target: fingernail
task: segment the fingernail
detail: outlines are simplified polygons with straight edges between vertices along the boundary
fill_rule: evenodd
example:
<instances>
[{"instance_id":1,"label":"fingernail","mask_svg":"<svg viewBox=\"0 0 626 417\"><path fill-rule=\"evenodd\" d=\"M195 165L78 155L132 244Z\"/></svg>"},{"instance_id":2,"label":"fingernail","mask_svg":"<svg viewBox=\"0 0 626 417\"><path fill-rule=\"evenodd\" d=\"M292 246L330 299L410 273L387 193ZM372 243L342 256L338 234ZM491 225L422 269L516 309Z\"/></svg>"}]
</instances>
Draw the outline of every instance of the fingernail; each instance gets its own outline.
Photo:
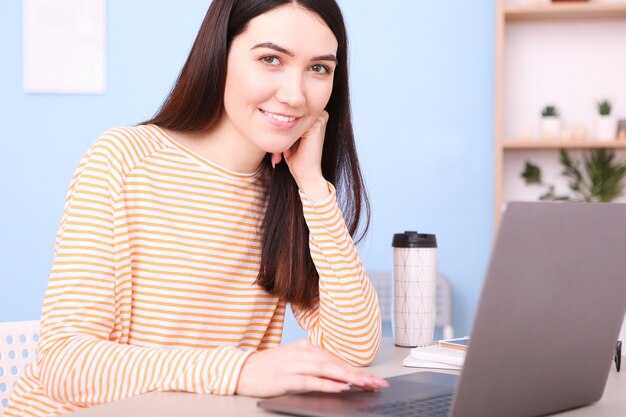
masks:
<instances>
[{"instance_id":1,"label":"fingernail","mask_svg":"<svg viewBox=\"0 0 626 417\"><path fill-rule=\"evenodd\" d=\"M275 169L275 163L276 162L272 161L272 168Z\"/></svg>"}]
</instances>

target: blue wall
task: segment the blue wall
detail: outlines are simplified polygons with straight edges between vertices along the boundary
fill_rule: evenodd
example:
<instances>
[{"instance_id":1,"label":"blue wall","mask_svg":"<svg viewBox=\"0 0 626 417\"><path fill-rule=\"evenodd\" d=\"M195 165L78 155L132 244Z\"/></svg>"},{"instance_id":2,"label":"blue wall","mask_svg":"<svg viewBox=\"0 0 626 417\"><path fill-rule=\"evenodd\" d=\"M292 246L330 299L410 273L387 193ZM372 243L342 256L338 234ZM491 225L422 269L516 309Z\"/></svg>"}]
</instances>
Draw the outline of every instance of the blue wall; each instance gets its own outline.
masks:
<instances>
[{"instance_id":1,"label":"blue wall","mask_svg":"<svg viewBox=\"0 0 626 417\"><path fill-rule=\"evenodd\" d=\"M388 1L340 0L350 34L353 111L359 151L372 202L373 220L370 234L359 249L366 268L373 270L391 270L391 234L410 229L438 234L441 271L450 277L454 288L455 322L459 335L469 331L490 249L493 230L493 62L495 2L439 2L402 0ZM26 95L22 89L22 6L19 0L0 1L0 196L0 249L2 268L0 275L0 321L38 319L53 255L54 240L71 176L82 154L101 132L114 125L131 125L150 117L159 106L179 72L210 0L177 2L162 0L107 1L107 89L104 95ZM303 335L290 318L285 329L285 340L292 340Z\"/></svg>"}]
</instances>

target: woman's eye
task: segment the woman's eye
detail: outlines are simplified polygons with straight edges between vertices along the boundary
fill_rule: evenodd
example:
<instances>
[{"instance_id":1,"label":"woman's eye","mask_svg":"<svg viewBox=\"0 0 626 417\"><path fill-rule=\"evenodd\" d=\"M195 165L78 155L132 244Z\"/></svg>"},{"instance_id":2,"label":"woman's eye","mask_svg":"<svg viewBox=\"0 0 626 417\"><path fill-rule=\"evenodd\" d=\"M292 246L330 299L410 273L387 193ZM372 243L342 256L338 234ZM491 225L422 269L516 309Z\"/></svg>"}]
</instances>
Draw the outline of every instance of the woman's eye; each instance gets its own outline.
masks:
<instances>
[{"instance_id":1,"label":"woman's eye","mask_svg":"<svg viewBox=\"0 0 626 417\"><path fill-rule=\"evenodd\" d=\"M325 74L330 73L330 69L326 66L320 64L316 64L311 67L312 71L317 72L315 73Z\"/></svg>"},{"instance_id":2,"label":"woman's eye","mask_svg":"<svg viewBox=\"0 0 626 417\"><path fill-rule=\"evenodd\" d=\"M261 58L261 61L267 64L276 66L280 64L280 61L278 57L274 56L265 56Z\"/></svg>"}]
</instances>

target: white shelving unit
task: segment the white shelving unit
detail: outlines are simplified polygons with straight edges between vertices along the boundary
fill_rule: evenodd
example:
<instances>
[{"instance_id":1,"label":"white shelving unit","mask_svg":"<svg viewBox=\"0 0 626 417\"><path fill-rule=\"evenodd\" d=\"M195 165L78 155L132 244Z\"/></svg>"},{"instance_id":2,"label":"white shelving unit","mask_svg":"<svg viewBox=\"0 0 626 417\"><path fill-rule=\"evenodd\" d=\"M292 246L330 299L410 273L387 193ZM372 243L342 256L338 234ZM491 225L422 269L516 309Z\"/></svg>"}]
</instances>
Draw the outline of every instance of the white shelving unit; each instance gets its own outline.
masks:
<instances>
[{"instance_id":1,"label":"white shelving unit","mask_svg":"<svg viewBox=\"0 0 626 417\"><path fill-rule=\"evenodd\" d=\"M565 181L560 174L561 169L558 159L558 149L567 148L573 158L580 158L584 150L604 147L615 149L619 160L626 160L626 141L614 141L598 142L593 140L596 114L595 102L608 97L614 103L613 114L620 119L626 118L626 3L564 2L532 5L528 2L497 0L496 45L495 181L494 218L498 226L502 204L511 200L534 200L546 190L542 187L525 185L520 175L527 159L540 166L545 182L555 184L557 192L567 193L568 189ZM539 124L541 107L552 103L559 108L564 128L570 129L576 125L586 128L588 139L573 141L540 141Z\"/></svg>"}]
</instances>

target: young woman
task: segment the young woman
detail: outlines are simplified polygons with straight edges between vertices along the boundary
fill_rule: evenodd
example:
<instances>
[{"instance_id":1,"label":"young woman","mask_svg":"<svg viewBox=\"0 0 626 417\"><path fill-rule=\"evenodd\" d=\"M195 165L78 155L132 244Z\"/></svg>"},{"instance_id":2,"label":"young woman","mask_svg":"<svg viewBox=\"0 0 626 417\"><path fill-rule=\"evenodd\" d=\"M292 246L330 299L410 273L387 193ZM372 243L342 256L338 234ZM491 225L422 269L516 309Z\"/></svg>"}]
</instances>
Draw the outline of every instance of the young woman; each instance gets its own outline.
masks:
<instances>
[{"instance_id":1,"label":"young woman","mask_svg":"<svg viewBox=\"0 0 626 417\"><path fill-rule=\"evenodd\" d=\"M367 205L354 145L349 106L346 35L341 13L334 0L213 0L186 63L168 99L153 120L132 128L108 130L87 152L72 181L56 243L56 255L43 309L39 356L17 384L5 416L56 415L83 407L153 391L164 391L271 396L294 390L342 391L352 384L370 390L382 389L387 383L349 365L367 365L377 353L381 337L378 301L357 254L351 235L355 235ZM308 332L310 340L280 346L286 303L291 303L297 320ZM343 216L336 196L344 203Z\"/></svg>"}]
</instances>

